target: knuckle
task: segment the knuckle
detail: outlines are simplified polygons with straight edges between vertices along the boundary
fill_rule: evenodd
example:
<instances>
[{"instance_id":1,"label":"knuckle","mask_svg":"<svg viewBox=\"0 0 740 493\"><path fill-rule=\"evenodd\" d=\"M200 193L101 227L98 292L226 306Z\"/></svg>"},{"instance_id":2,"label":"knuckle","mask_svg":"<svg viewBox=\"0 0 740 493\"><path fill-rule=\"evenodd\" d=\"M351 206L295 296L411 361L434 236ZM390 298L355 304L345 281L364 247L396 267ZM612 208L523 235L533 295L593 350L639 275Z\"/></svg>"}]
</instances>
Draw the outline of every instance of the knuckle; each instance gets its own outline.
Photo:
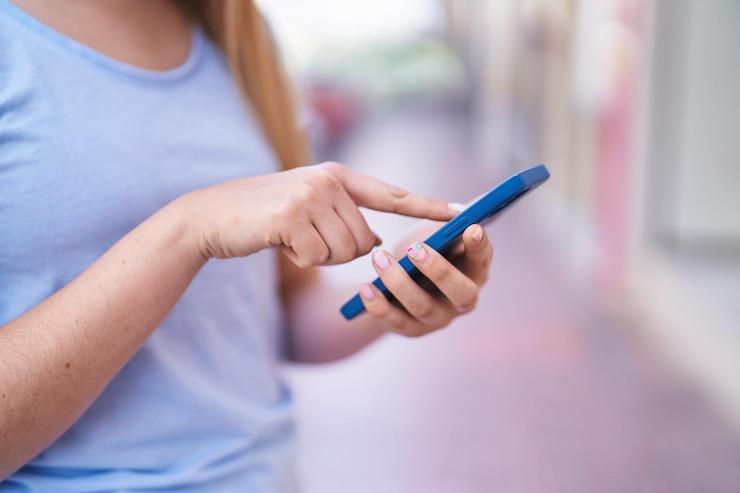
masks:
<instances>
[{"instance_id":1,"label":"knuckle","mask_svg":"<svg viewBox=\"0 0 740 493\"><path fill-rule=\"evenodd\" d=\"M333 161L328 161L321 164L319 167L328 171L336 176L344 172L345 166L340 163Z\"/></svg>"},{"instance_id":2,"label":"knuckle","mask_svg":"<svg viewBox=\"0 0 740 493\"><path fill-rule=\"evenodd\" d=\"M298 200L298 206L302 208L306 207L306 205L314 204L321 196L321 191L320 186L315 180L308 180L300 189L297 194Z\"/></svg>"},{"instance_id":3,"label":"knuckle","mask_svg":"<svg viewBox=\"0 0 740 493\"><path fill-rule=\"evenodd\" d=\"M357 255L363 255L371 251L375 244L375 238L374 234L365 227L362 233L359 242L355 246L357 251Z\"/></svg>"},{"instance_id":4,"label":"knuckle","mask_svg":"<svg viewBox=\"0 0 740 493\"><path fill-rule=\"evenodd\" d=\"M277 212L278 217L290 220L300 217L306 216L309 209L307 206L315 202L317 195L316 191L308 183L302 183L293 190L280 205Z\"/></svg>"},{"instance_id":5,"label":"knuckle","mask_svg":"<svg viewBox=\"0 0 740 493\"><path fill-rule=\"evenodd\" d=\"M347 260L351 260L357 257L359 252L359 247L350 235L347 242L347 247L346 254Z\"/></svg>"},{"instance_id":6,"label":"knuckle","mask_svg":"<svg viewBox=\"0 0 740 493\"><path fill-rule=\"evenodd\" d=\"M325 263L329 258L329 250L324 244L323 246L316 248L312 254L311 259L315 265L319 265Z\"/></svg>"},{"instance_id":7,"label":"knuckle","mask_svg":"<svg viewBox=\"0 0 740 493\"><path fill-rule=\"evenodd\" d=\"M395 198L401 200L406 199L409 195L409 191L395 185L391 185L391 195Z\"/></svg>"},{"instance_id":8,"label":"knuckle","mask_svg":"<svg viewBox=\"0 0 740 493\"><path fill-rule=\"evenodd\" d=\"M392 184L390 192L392 199L391 205L392 211L396 213L402 210L404 205L407 200L409 196L409 192L406 190Z\"/></svg>"},{"instance_id":9,"label":"knuckle","mask_svg":"<svg viewBox=\"0 0 740 493\"><path fill-rule=\"evenodd\" d=\"M369 303L366 307L369 313L370 313L377 318L381 319L385 319L389 313L390 307L387 303L376 302L374 303Z\"/></svg>"},{"instance_id":10,"label":"knuckle","mask_svg":"<svg viewBox=\"0 0 740 493\"><path fill-rule=\"evenodd\" d=\"M314 185L314 190L319 191L327 191L325 190L335 191L341 188L340 182L336 175L327 168L320 168L313 173L310 178L310 182Z\"/></svg>"},{"instance_id":11,"label":"knuckle","mask_svg":"<svg viewBox=\"0 0 740 493\"><path fill-rule=\"evenodd\" d=\"M444 282L448 280L452 272L450 266L446 265L439 265L431 270L431 278L433 282L438 283ZM429 266L434 266L434 259L432 258L429 262Z\"/></svg>"},{"instance_id":12,"label":"knuckle","mask_svg":"<svg viewBox=\"0 0 740 493\"><path fill-rule=\"evenodd\" d=\"M358 257L366 254L370 252L372 249L374 245L374 241L372 240L363 240L361 245L357 247L357 251L356 253Z\"/></svg>"},{"instance_id":13,"label":"knuckle","mask_svg":"<svg viewBox=\"0 0 740 493\"><path fill-rule=\"evenodd\" d=\"M338 252L334 252L329 256L338 263L344 263L352 260L356 257L349 249L344 249Z\"/></svg>"},{"instance_id":14,"label":"knuckle","mask_svg":"<svg viewBox=\"0 0 740 493\"><path fill-rule=\"evenodd\" d=\"M350 261L356 258L358 249L352 237L348 236L340 245L336 246L331 249L330 257L331 259L342 263Z\"/></svg>"},{"instance_id":15,"label":"knuckle","mask_svg":"<svg viewBox=\"0 0 740 493\"><path fill-rule=\"evenodd\" d=\"M409 288L408 282L413 282L408 278L404 278L404 274L393 268L391 268L380 274L380 277L388 288L393 293L401 293Z\"/></svg>"},{"instance_id":16,"label":"knuckle","mask_svg":"<svg viewBox=\"0 0 740 493\"><path fill-rule=\"evenodd\" d=\"M477 287L468 290L466 294L461 298L457 306L458 311L462 313L466 313L473 310L476 306L478 301L479 295L479 291Z\"/></svg>"},{"instance_id":17,"label":"knuckle","mask_svg":"<svg viewBox=\"0 0 740 493\"><path fill-rule=\"evenodd\" d=\"M423 320L428 319L433 315L435 311L435 305L431 302L422 302L415 308L414 313L416 317Z\"/></svg>"},{"instance_id":18,"label":"knuckle","mask_svg":"<svg viewBox=\"0 0 740 493\"><path fill-rule=\"evenodd\" d=\"M328 250L325 245L311 245L297 253L297 260L296 265L303 268L324 264L328 260L329 254Z\"/></svg>"}]
</instances>

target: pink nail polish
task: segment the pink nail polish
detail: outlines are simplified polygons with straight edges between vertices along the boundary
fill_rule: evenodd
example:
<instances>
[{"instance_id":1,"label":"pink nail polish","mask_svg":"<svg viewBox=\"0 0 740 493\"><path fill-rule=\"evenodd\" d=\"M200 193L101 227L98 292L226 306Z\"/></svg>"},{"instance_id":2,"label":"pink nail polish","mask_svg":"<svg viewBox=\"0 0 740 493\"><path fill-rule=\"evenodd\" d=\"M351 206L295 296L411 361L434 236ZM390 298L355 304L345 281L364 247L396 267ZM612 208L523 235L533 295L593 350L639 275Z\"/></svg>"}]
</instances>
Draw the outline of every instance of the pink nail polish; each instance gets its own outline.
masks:
<instances>
[{"instance_id":1,"label":"pink nail polish","mask_svg":"<svg viewBox=\"0 0 740 493\"><path fill-rule=\"evenodd\" d=\"M409 257L419 262L423 262L427 259L429 255L425 248L419 243L414 243L408 247L406 251Z\"/></svg>"},{"instance_id":2,"label":"pink nail polish","mask_svg":"<svg viewBox=\"0 0 740 493\"><path fill-rule=\"evenodd\" d=\"M373 262L381 271L385 271L390 267L390 263L388 258L385 252L378 248L374 248L372 254L372 258Z\"/></svg>"},{"instance_id":3,"label":"pink nail polish","mask_svg":"<svg viewBox=\"0 0 740 493\"><path fill-rule=\"evenodd\" d=\"M361 294L362 297L366 299L371 300L373 299L375 295L373 290L372 290L368 284L365 284L361 285L359 290Z\"/></svg>"},{"instance_id":4,"label":"pink nail polish","mask_svg":"<svg viewBox=\"0 0 740 493\"><path fill-rule=\"evenodd\" d=\"M480 225L476 225L473 230L472 235L471 235L473 240L477 242L481 241L481 240L483 236L483 231L481 226Z\"/></svg>"}]
</instances>

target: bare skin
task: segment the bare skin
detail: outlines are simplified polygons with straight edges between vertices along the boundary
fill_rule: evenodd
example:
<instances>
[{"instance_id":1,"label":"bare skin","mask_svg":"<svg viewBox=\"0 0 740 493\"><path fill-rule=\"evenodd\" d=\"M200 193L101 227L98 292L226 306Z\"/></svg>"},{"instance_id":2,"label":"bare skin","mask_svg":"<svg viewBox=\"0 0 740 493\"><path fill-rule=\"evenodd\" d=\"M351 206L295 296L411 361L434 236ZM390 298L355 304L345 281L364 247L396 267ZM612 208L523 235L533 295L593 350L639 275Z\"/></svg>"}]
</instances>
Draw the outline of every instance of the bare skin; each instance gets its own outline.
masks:
<instances>
[{"instance_id":1,"label":"bare skin","mask_svg":"<svg viewBox=\"0 0 740 493\"><path fill-rule=\"evenodd\" d=\"M132 2L128 0L107 0L103 2L82 0L13 0L15 4L42 22L60 32L117 60L152 70L167 70L182 64L187 58L189 51L189 35L192 24L169 0L147 0L143 2Z\"/></svg>"},{"instance_id":2,"label":"bare skin","mask_svg":"<svg viewBox=\"0 0 740 493\"><path fill-rule=\"evenodd\" d=\"M363 298L370 314L349 325L338 316L337 306L353 290L328 286L316 266L349 261L368 252L377 241L357 208L362 207L442 221L456 214L444 202L419 196L353 172L335 163L327 164L224 183L183 195L135 228L68 285L26 313L0 328L0 479L14 471L55 440L74 423L153 332L208 259L250 255L265 248L280 248L283 252L280 268L284 301L290 325L292 358L299 361L330 361L354 353L389 330L413 337L444 327L456 316L473 308L479 287L485 280L493 249L484 233L475 226L465 232L465 242L453 264L432 254L416 264L437 284L431 292L422 291L406 274L398 271L391 257L387 269L377 268L402 305L391 305L378 295ZM167 0L90 2L83 0L17 0L17 4L53 28L114 58L157 71L178 66L188 55L190 22Z\"/></svg>"}]
</instances>

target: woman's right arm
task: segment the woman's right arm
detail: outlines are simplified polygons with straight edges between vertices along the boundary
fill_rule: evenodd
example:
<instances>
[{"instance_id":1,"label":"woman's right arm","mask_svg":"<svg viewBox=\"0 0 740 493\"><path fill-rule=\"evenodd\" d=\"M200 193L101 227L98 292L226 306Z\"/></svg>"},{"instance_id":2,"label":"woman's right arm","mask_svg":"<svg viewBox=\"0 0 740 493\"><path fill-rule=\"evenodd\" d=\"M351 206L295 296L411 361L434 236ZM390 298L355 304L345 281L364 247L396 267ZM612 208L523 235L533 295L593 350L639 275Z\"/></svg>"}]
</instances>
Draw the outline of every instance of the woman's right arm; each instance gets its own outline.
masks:
<instances>
[{"instance_id":1,"label":"woman's right arm","mask_svg":"<svg viewBox=\"0 0 740 493\"><path fill-rule=\"evenodd\" d=\"M34 308L0 328L0 480L16 470L64 432L82 414L164 318L208 258L245 256L268 247L279 247L298 267L345 262L367 253L376 241L357 206L438 220L450 219L456 212L441 201L421 197L355 173L333 162L264 176L234 181L186 194L153 215L120 240L74 280Z\"/></svg>"},{"instance_id":2,"label":"woman's right arm","mask_svg":"<svg viewBox=\"0 0 740 493\"><path fill-rule=\"evenodd\" d=\"M125 236L77 278L33 309L0 328L0 465L0 480L26 462L66 430L93 401L119 369L128 361L172 307L205 261L193 242L181 207L176 201L158 212Z\"/></svg>"}]
</instances>

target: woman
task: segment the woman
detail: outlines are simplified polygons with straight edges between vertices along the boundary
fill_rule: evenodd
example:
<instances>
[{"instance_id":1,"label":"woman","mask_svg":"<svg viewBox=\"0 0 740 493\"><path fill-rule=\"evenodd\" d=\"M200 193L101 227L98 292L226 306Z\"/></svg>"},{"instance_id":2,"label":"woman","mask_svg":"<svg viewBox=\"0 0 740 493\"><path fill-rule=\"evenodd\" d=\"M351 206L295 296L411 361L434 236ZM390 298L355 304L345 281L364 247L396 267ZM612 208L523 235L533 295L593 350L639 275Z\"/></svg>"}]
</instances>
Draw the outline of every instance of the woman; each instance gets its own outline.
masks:
<instances>
[{"instance_id":1,"label":"woman","mask_svg":"<svg viewBox=\"0 0 740 493\"><path fill-rule=\"evenodd\" d=\"M377 242L357 206L436 220L447 220L457 213L448 204L404 191L332 163L296 168L308 158L266 29L251 1L172 1L0 0L0 445L0 491L291 491L293 442L290 398L278 375L279 356L305 362L326 362L350 355L388 331L415 337L440 328L473 307L492 256L492 246L478 225L464 233L464 250L453 264L419 244L409 250L414 262L436 286L427 292L411 281L388 251L374 250L373 265L399 302L390 305L371 284L359 287L369 314L348 325L339 318L337 307L354 288L334 289L323 282L316 266L346 262L367 253Z\"/></svg>"}]
</instances>

